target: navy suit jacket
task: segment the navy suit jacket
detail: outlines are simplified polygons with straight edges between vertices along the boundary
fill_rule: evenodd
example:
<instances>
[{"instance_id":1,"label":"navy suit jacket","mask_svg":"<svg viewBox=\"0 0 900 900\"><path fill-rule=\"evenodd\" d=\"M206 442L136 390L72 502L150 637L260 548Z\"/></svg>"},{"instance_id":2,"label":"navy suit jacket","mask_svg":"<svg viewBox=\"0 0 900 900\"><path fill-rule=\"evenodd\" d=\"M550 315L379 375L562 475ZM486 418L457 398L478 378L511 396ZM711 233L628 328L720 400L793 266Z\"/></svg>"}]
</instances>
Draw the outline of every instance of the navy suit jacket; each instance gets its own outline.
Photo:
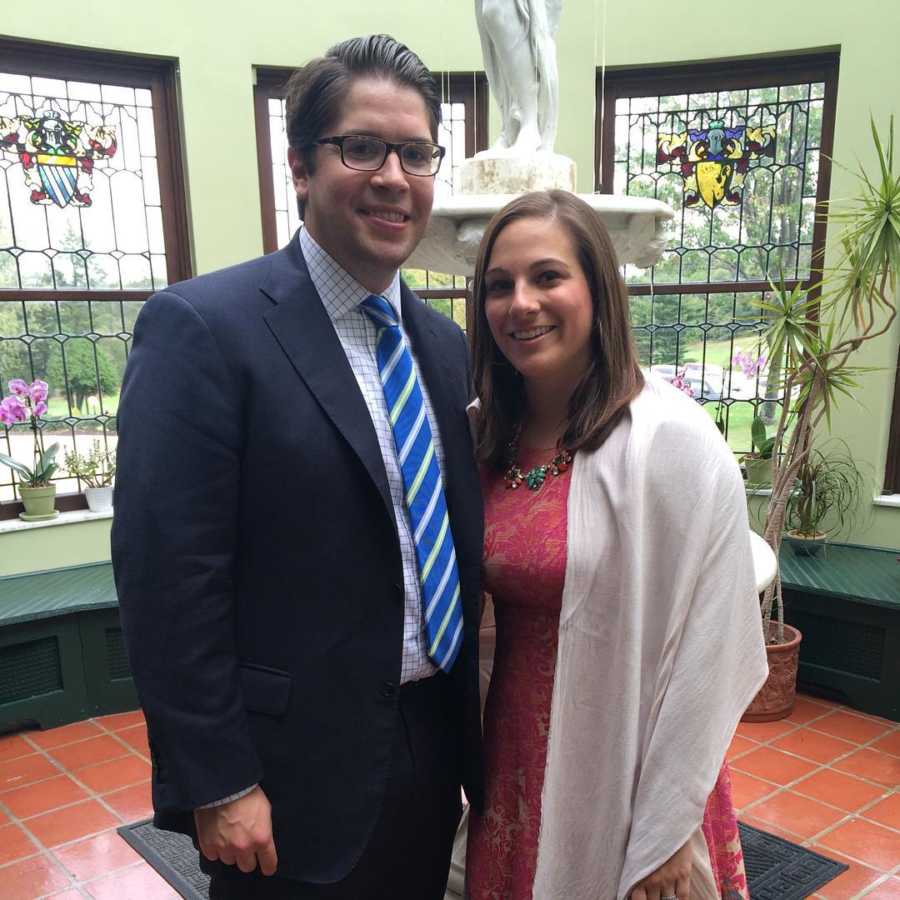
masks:
<instances>
[{"instance_id":1,"label":"navy suit jacket","mask_svg":"<svg viewBox=\"0 0 900 900\"><path fill-rule=\"evenodd\" d=\"M316 295L295 236L289 247L265 257L169 287L147 301L137 321L120 403L118 461L112 546L114 568L130 661L148 724L153 770L153 800L158 826L191 832L192 810L259 782L271 801L280 875L311 881L335 881L345 876L363 850L380 809L395 730L404 610L402 562L387 480L371 418L327 313ZM482 799L477 651L483 523L480 491L465 411L470 389L466 340L456 324L426 306L403 285L403 321L430 395L445 451L445 489L458 560L465 625L462 649L451 675L458 740L459 779L477 809Z\"/></svg>"}]
</instances>

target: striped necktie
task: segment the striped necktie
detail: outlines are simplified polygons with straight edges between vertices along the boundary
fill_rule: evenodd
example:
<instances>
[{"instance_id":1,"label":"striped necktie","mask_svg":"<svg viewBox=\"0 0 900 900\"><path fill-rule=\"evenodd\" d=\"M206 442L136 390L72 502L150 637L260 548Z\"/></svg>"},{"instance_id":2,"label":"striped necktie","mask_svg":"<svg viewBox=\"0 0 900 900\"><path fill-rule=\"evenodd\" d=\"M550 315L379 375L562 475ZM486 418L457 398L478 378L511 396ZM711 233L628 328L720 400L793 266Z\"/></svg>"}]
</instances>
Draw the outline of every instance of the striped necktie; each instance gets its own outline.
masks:
<instances>
[{"instance_id":1,"label":"striped necktie","mask_svg":"<svg viewBox=\"0 0 900 900\"><path fill-rule=\"evenodd\" d=\"M462 614L459 578L446 501L424 400L410 351L402 333L393 307L383 297L371 295L361 304L361 308L377 328L376 357L404 484L406 502L415 546L424 614L427 652L434 664L444 671L449 672L459 652L462 638Z\"/></svg>"}]
</instances>

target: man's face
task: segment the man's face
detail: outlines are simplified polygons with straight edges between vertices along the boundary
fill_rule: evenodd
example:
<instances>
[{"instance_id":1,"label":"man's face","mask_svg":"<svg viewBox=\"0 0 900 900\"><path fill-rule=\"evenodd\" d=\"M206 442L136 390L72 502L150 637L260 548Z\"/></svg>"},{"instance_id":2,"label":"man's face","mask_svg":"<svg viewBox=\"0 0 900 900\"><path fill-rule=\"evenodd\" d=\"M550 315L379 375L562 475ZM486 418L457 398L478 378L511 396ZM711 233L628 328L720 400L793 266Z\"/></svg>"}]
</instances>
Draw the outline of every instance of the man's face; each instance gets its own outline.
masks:
<instances>
[{"instance_id":1,"label":"man's face","mask_svg":"<svg viewBox=\"0 0 900 900\"><path fill-rule=\"evenodd\" d=\"M320 145L314 149L315 169L310 173L300 154L291 149L289 157L296 193L305 204L304 223L317 243L362 285L377 294L386 288L394 274L417 246L426 228L433 201L434 176L413 176L402 171L397 153L391 152L378 171L356 171L343 165L338 146ZM432 140L425 103L418 91L384 78L364 77L355 79L335 120L320 137L356 134L375 136L390 142Z\"/></svg>"}]
</instances>

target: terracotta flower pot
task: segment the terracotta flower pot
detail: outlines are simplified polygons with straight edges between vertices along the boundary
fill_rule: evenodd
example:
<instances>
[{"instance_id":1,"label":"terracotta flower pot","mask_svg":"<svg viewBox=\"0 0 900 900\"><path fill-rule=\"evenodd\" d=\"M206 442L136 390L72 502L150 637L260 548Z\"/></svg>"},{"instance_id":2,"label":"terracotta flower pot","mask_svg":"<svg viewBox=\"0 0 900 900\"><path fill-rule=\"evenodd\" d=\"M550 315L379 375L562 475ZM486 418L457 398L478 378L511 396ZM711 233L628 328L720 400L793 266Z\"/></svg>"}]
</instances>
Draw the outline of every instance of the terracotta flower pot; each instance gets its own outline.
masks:
<instances>
[{"instance_id":1,"label":"terracotta flower pot","mask_svg":"<svg viewBox=\"0 0 900 900\"><path fill-rule=\"evenodd\" d=\"M778 720L787 717L792 712L796 697L796 686L799 658L799 647L803 636L799 630L787 624L783 627L785 631L785 644L766 644L769 669L769 675L766 681L742 717L741 722L762 722ZM770 636L778 626L773 621L770 625Z\"/></svg>"}]
</instances>

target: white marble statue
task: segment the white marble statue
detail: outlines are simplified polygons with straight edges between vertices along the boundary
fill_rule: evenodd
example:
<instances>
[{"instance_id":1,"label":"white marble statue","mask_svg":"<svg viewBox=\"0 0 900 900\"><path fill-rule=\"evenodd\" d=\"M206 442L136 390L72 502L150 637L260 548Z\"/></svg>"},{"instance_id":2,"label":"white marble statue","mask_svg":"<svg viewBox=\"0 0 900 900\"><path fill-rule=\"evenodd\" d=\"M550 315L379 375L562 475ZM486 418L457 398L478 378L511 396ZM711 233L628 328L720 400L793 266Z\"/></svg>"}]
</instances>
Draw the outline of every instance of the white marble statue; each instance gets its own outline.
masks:
<instances>
[{"instance_id":1,"label":"white marble statue","mask_svg":"<svg viewBox=\"0 0 900 900\"><path fill-rule=\"evenodd\" d=\"M464 160L454 178L454 194L437 199L424 237L408 260L406 266L471 277L482 235L491 216L522 192L557 189L575 192L577 183L575 161L553 151L558 121L559 91L555 41L563 0L475 0L475 12L489 85L501 112L501 134L492 147ZM620 263L648 267L658 261L667 243L667 224L675 214L663 201L642 197L580 194L600 214L608 228Z\"/></svg>"},{"instance_id":2,"label":"white marble statue","mask_svg":"<svg viewBox=\"0 0 900 900\"><path fill-rule=\"evenodd\" d=\"M500 135L490 152L509 156L530 156L538 152L552 153L558 123L558 75L556 57L555 37L558 30L562 0L475 0L475 11L488 81L501 113L502 127Z\"/></svg>"}]
</instances>

